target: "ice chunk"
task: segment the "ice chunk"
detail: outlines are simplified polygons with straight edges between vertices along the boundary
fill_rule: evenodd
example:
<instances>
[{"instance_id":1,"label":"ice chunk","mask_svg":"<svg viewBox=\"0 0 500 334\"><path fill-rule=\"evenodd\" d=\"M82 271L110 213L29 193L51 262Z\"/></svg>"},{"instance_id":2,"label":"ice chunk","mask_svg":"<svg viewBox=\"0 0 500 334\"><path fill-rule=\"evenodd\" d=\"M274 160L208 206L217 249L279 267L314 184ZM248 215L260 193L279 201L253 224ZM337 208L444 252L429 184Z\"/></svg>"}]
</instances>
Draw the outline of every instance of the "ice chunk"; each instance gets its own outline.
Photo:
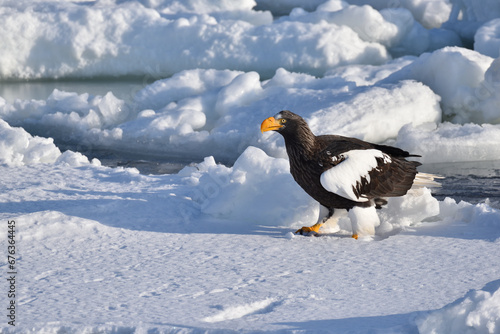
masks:
<instances>
[{"instance_id":1,"label":"ice chunk","mask_svg":"<svg viewBox=\"0 0 500 334\"><path fill-rule=\"evenodd\" d=\"M44 10L44 1L24 5L6 6L0 14L3 23L0 29L0 35L4 36L0 57L0 79L14 79L111 76L133 75L148 78L170 76L184 69L205 68L257 71L261 76L270 77L278 67L321 75L327 70L335 66L353 63L380 64L390 59L387 51L381 44L364 41L350 29L323 21L310 23L300 22L273 22L270 13L256 12L248 8L251 2L246 2L242 5L220 4L216 2L192 2L185 4L178 2L147 2L147 8L136 1L110 2L100 2L97 7L87 3L62 2L50 2L51 11Z\"/></svg>"},{"instance_id":2,"label":"ice chunk","mask_svg":"<svg viewBox=\"0 0 500 334\"><path fill-rule=\"evenodd\" d=\"M258 73L254 72L247 72L249 73L242 74L236 77L230 84L226 86L219 92L215 106L216 112L222 116L228 114L233 107L237 106L239 107L251 104L257 100L261 99L263 91Z\"/></svg>"},{"instance_id":3,"label":"ice chunk","mask_svg":"<svg viewBox=\"0 0 500 334\"><path fill-rule=\"evenodd\" d=\"M138 92L134 98L135 108L146 108L159 109L169 104L186 98L208 93L212 91L216 92L231 82L234 78L242 73L237 71L208 69L208 70L195 69L191 70L182 71L169 78L156 81Z\"/></svg>"},{"instance_id":4,"label":"ice chunk","mask_svg":"<svg viewBox=\"0 0 500 334\"><path fill-rule=\"evenodd\" d=\"M481 161L482 160L493 160L500 156L500 125L485 124L481 125L471 124L460 125L446 122L438 125L433 124L429 124L418 127L414 127L410 125L404 126L398 134L398 138L395 145L416 154L422 155L419 161L427 163L436 162Z\"/></svg>"},{"instance_id":5,"label":"ice chunk","mask_svg":"<svg viewBox=\"0 0 500 334\"><path fill-rule=\"evenodd\" d=\"M491 57L496 58L500 56L500 19L493 19L482 26L478 29L474 37L474 49L479 52L483 54Z\"/></svg>"},{"instance_id":6,"label":"ice chunk","mask_svg":"<svg viewBox=\"0 0 500 334\"><path fill-rule=\"evenodd\" d=\"M427 188L421 188L419 189L411 189L405 196L389 198L387 206L380 210L379 213L382 223L377 232L377 234L384 236L405 227L417 225L426 219L437 216L440 212L440 208L438 200L433 197L430 190Z\"/></svg>"},{"instance_id":7,"label":"ice chunk","mask_svg":"<svg viewBox=\"0 0 500 334\"><path fill-rule=\"evenodd\" d=\"M80 153L79 152L65 151L65 152L61 154L55 162L57 164L69 166L76 167L87 165L89 164L89 161L87 157ZM97 165L98 165L97 159L93 162Z\"/></svg>"},{"instance_id":8,"label":"ice chunk","mask_svg":"<svg viewBox=\"0 0 500 334\"><path fill-rule=\"evenodd\" d=\"M392 0L348 0L347 2L360 6L367 4L378 10L403 8L409 10L414 18L427 29L435 28L439 28L443 22L447 21L450 15L452 8L452 4L448 1L438 1L434 0L430 1L412 0L400 0L396 1Z\"/></svg>"},{"instance_id":9,"label":"ice chunk","mask_svg":"<svg viewBox=\"0 0 500 334\"><path fill-rule=\"evenodd\" d=\"M16 128L12 127L6 122L0 119L0 163L9 165L10 166L15 166L38 163L53 163L61 154L60 150L54 145L52 138L44 138L36 136L32 136L22 128Z\"/></svg>"},{"instance_id":10,"label":"ice chunk","mask_svg":"<svg viewBox=\"0 0 500 334\"><path fill-rule=\"evenodd\" d=\"M486 203L481 203L474 205L470 203L462 201L458 203L454 200L450 198L446 198L444 201L440 202L440 217L447 222L453 222L466 223L475 226L479 226L488 228L492 228L496 230L500 227L500 211L491 207Z\"/></svg>"},{"instance_id":11,"label":"ice chunk","mask_svg":"<svg viewBox=\"0 0 500 334\"><path fill-rule=\"evenodd\" d=\"M451 2L452 4L452 9L448 21L443 23L442 27L457 32L466 43L472 44L475 35L477 31L483 24L500 16L500 3L495 0L479 0L475 1L465 0L455 0Z\"/></svg>"},{"instance_id":12,"label":"ice chunk","mask_svg":"<svg viewBox=\"0 0 500 334\"><path fill-rule=\"evenodd\" d=\"M423 124L427 122L441 122L441 112L439 104L439 98L427 87L416 82L404 81L399 84L388 86L375 86L361 90L356 95L349 96L346 100L321 109L306 117L312 130L317 134L329 134L333 133L351 136L374 142L382 142L390 138L395 138L403 125L408 123L417 124Z\"/></svg>"},{"instance_id":13,"label":"ice chunk","mask_svg":"<svg viewBox=\"0 0 500 334\"><path fill-rule=\"evenodd\" d=\"M199 187L203 200L200 204L204 213L220 218L229 219L242 224L258 224L274 226L287 226L294 225L301 221L305 223L317 220L317 205L295 182L290 174L287 160L269 157L260 149L249 146L237 160L232 168L228 169L222 166L217 169L213 169L201 177Z\"/></svg>"},{"instance_id":14,"label":"ice chunk","mask_svg":"<svg viewBox=\"0 0 500 334\"><path fill-rule=\"evenodd\" d=\"M421 55L417 60L386 78L381 82L392 82L407 79L417 80L428 86L442 98L441 102L443 109L444 119L459 123L475 122L480 124L485 123L496 123L500 121L500 117L498 113L498 104L500 100L500 83L498 74L499 70L498 62L493 62L493 59L474 51L456 47L448 47L434 52ZM487 77L486 71L491 72Z\"/></svg>"}]
</instances>

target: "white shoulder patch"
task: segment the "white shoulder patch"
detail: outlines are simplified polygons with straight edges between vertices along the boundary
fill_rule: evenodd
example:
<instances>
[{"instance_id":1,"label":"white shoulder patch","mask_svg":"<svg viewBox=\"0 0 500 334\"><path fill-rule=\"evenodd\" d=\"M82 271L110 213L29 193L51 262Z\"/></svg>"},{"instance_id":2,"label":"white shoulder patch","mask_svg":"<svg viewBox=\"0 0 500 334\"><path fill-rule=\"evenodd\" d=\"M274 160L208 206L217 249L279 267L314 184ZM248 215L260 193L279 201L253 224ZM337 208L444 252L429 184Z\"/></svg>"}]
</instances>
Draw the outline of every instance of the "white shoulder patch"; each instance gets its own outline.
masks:
<instances>
[{"instance_id":1,"label":"white shoulder patch","mask_svg":"<svg viewBox=\"0 0 500 334\"><path fill-rule=\"evenodd\" d=\"M368 149L366 150L353 150L342 153L344 160L328 170L322 173L320 180L322 186L327 190L338 195L354 201L367 201L362 194L358 198L353 189L357 183L361 183L362 179L366 179L367 182L370 182L369 172L378 166L376 158L382 158L385 164L392 161L390 156L377 149ZM338 159L338 157L332 157L332 159Z\"/></svg>"}]
</instances>

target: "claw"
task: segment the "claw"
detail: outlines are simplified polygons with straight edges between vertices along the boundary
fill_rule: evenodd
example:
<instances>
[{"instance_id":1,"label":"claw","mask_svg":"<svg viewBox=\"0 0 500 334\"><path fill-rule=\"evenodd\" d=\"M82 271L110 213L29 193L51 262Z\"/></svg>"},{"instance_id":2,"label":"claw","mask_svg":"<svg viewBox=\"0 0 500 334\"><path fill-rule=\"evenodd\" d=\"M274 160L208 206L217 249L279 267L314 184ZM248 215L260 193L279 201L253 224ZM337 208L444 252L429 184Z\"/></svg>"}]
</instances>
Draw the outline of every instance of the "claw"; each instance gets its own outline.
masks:
<instances>
[{"instance_id":1,"label":"claw","mask_svg":"<svg viewBox=\"0 0 500 334\"><path fill-rule=\"evenodd\" d=\"M352 235L352 239L353 238L357 240L359 237L359 235L355 233L355 234Z\"/></svg>"},{"instance_id":2,"label":"claw","mask_svg":"<svg viewBox=\"0 0 500 334\"><path fill-rule=\"evenodd\" d=\"M307 227L305 226L296 231L295 234L307 235L314 234L312 235L317 235L319 232L320 227L324 224L318 223L310 227Z\"/></svg>"}]
</instances>

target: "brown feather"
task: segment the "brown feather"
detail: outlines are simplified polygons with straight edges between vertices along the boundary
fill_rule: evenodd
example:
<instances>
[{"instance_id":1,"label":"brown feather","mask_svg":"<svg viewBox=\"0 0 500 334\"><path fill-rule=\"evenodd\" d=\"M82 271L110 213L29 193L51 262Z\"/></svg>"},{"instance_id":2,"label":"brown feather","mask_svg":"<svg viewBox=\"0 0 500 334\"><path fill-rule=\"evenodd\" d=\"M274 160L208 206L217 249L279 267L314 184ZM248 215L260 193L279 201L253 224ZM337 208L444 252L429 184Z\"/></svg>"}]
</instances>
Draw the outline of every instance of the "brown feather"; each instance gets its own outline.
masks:
<instances>
[{"instance_id":1,"label":"brown feather","mask_svg":"<svg viewBox=\"0 0 500 334\"><path fill-rule=\"evenodd\" d=\"M315 136L305 121L299 116L287 111L282 111L279 116L286 119L285 126L277 131L284 136L286 148L290 163L290 171L296 182L313 198L326 207L332 209L349 209L355 206L369 206L375 204L379 207L387 202L384 198L405 195L412 185L420 163L406 160L405 158L414 156L405 151L395 147L374 144L357 139L333 135ZM365 178L360 178L359 182L353 186L354 193L364 199L358 202L348 199L328 191L321 185L320 178L323 172L345 161L343 154L351 150L362 150L364 149L377 149L390 156L391 162L384 162L384 159L377 158L378 166L369 172L369 181Z\"/></svg>"}]
</instances>

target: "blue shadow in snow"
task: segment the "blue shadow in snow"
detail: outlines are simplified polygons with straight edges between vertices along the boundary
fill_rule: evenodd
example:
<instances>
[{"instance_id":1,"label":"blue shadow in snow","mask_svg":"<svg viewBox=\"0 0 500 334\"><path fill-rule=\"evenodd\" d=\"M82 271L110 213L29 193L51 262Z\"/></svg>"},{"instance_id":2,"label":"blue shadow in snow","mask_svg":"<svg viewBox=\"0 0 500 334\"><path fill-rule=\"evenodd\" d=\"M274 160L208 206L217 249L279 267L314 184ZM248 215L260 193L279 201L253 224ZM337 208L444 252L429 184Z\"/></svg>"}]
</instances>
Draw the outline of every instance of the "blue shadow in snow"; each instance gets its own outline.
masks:
<instances>
[{"instance_id":1,"label":"blue shadow in snow","mask_svg":"<svg viewBox=\"0 0 500 334\"><path fill-rule=\"evenodd\" d=\"M414 320L425 312L412 312L405 314L398 314L382 316L348 318L338 319L314 320L302 322L290 322L274 323L277 325L285 325L290 327L289 330L296 331L303 331L307 333L322 333L341 334L348 333L366 333L389 334L393 333L418 334L418 328Z\"/></svg>"}]
</instances>

